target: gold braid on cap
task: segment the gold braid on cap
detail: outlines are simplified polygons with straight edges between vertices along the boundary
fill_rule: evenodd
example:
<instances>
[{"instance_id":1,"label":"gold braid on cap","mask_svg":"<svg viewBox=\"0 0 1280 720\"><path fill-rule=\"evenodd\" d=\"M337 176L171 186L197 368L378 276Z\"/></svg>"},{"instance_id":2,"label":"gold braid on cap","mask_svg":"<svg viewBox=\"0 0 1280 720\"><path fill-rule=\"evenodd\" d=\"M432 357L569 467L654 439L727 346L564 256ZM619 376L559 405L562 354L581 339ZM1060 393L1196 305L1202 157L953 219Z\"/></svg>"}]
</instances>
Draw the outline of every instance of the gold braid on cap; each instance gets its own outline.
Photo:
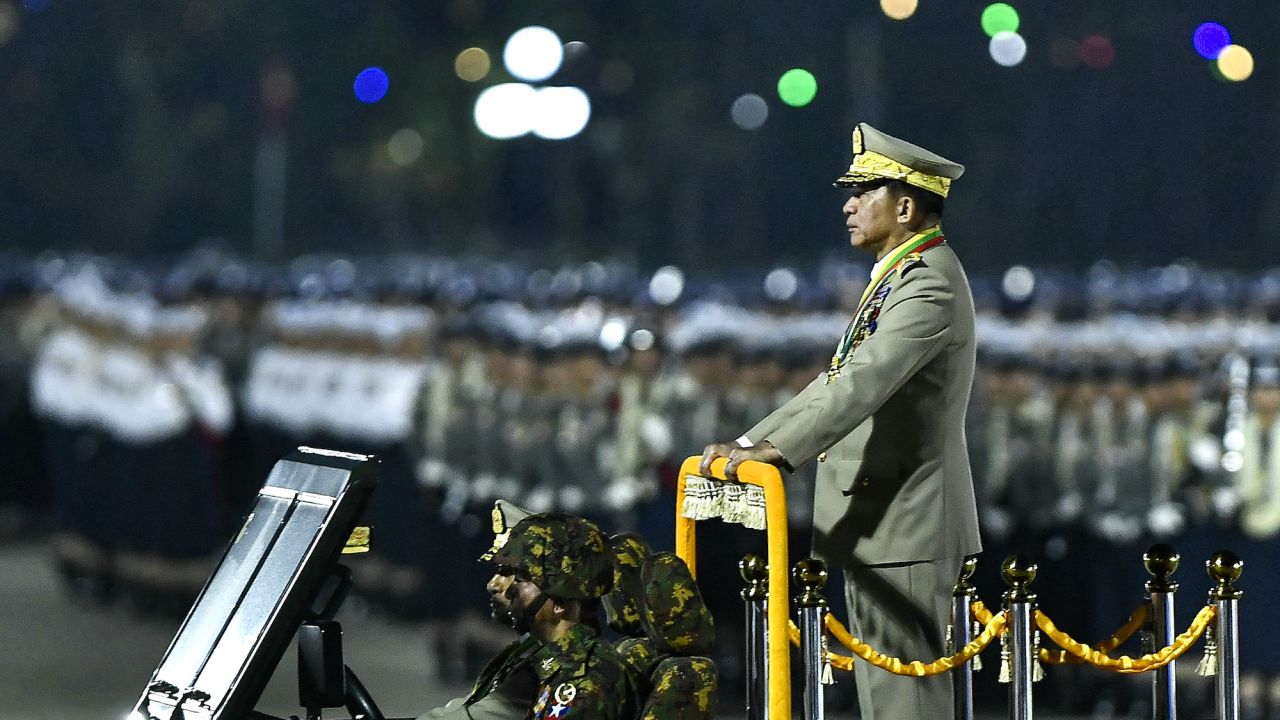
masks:
<instances>
[{"instance_id":1,"label":"gold braid on cap","mask_svg":"<svg viewBox=\"0 0 1280 720\"><path fill-rule=\"evenodd\" d=\"M886 179L902 181L934 193L944 198L948 195L951 179L920 172L877 152L865 150L862 135L861 127L856 127L853 134L853 162L847 172L836 181L835 185L844 186Z\"/></svg>"},{"instance_id":2,"label":"gold braid on cap","mask_svg":"<svg viewBox=\"0 0 1280 720\"><path fill-rule=\"evenodd\" d=\"M949 191L951 179L924 173L913 169L879 153L872 151L864 151L856 156L848 171L836 181L836 185L849 185L885 179L898 180L923 189L946 198Z\"/></svg>"}]
</instances>

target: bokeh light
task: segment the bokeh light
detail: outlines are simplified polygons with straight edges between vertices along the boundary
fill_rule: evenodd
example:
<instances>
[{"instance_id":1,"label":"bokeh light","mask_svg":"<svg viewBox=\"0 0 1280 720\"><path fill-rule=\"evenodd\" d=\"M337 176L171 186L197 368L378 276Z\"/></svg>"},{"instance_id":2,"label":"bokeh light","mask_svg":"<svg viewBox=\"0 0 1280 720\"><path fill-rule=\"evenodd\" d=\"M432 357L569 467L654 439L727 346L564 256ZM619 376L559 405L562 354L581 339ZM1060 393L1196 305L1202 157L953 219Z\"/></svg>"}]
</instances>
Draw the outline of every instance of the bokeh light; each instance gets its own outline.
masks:
<instances>
[{"instance_id":1,"label":"bokeh light","mask_svg":"<svg viewBox=\"0 0 1280 720\"><path fill-rule=\"evenodd\" d=\"M585 92L578 87L544 87L537 91L532 121L532 132L539 137L548 140L561 140L571 138L579 134L588 124L591 113L591 103Z\"/></svg>"},{"instance_id":2,"label":"bokeh light","mask_svg":"<svg viewBox=\"0 0 1280 720\"><path fill-rule=\"evenodd\" d=\"M41 12L48 9L52 4L51 0L23 0L22 6L27 12L36 13Z\"/></svg>"},{"instance_id":3,"label":"bokeh light","mask_svg":"<svg viewBox=\"0 0 1280 720\"><path fill-rule=\"evenodd\" d=\"M994 35L989 44L989 52L992 58L996 63L1006 67L1012 67L1021 63L1025 57L1027 50L1026 42L1018 33L1010 31L1002 31Z\"/></svg>"},{"instance_id":4,"label":"bokeh light","mask_svg":"<svg viewBox=\"0 0 1280 720\"><path fill-rule=\"evenodd\" d=\"M764 281L764 288L766 296L771 300L777 302L788 302L794 297L799 287L799 277L791 268L775 268L768 273Z\"/></svg>"},{"instance_id":5,"label":"bokeh light","mask_svg":"<svg viewBox=\"0 0 1280 720\"><path fill-rule=\"evenodd\" d=\"M1254 68L1254 60L1251 53L1244 47L1235 44L1224 47L1217 57L1217 68L1226 79L1235 82L1239 82L1245 80L1252 75Z\"/></svg>"},{"instance_id":6,"label":"bokeh light","mask_svg":"<svg viewBox=\"0 0 1280 720\"><path fill-rule=\"evenodd\" d=\"M1016 265L1009 268L1003 275L1001 286L1005 295L1015 302L1023 302L1031 296L1035 288L1035 277L1033 271L1023 265Z\"/></svg>"},{"instance_id":7,"label":"bokeh light","mask_svg":"<svg viewBox=\"0 0 1280 720\"><path fill-rule=\"evenodd\" d=\"M985 33L990 37L994 38L1000 32L1016 32L1020 25L1020 18L1017 10L1007 3L998 2L987 6L983 11L981 17L981 25Z\"/></svg>"},{"instance_id":8,"label":"bokeh light","mask_svg":"<svg viewBox=\"0 0 1280 720\"><path fill-rule=\"evenodd\" d=\"M817 89L816 78L807 70L799 68L794 68L785 72L779 79L777 87L778 94L783 103L793 107L801 107L810 103L816 95Z\"/></svg>"},{"instance_id":9,"label":"bokeh light","mask_svg":"<svg viewBox=\"0 0 1280 720\"><path fill-rule=\"evenodd\" d=\"M489 54L480 47L471 47L460 52L455 58L454 67L456 75L461 79L468 82L476 82L486 77L491 68L491 60Z\"/></svg>"},{"instance_id":10,"label":"bokeh light","mask_svg":"<svg viewBox=\"0 0 1280 720\"><path fill-rule=\"evenodd\" d=\"M528 26L517 31L510 36L504 48L503 57L505 67L516 78L530 82L542 81L554 75L563 61L564 49L559 37L550 29L540 26Z\"/></svg>"},{"instance_id":11,"label":"bokeh light","mask_svg":"<svg viewBox=\"0 0 1280 720\"><path fill-rule=\"evenodd\" d=\"M422 154L425 144L421 134L411 128L403 128L392 135L387 144L387 152L391 161L398 166L407 166L419 159Z\"/></svg>"},{"instance_id":12,"label":"bokeh light","mask_svg":"<svg viewBox=\"0 0 1280 720\"><path fill-rule=\"evenodd\" d=\"M682 295L684 288L684 274L680 269L674 266L665 266L656 270L650 281L648 288L651 299L658 305L669 305L675 302Z\"/></svg>"},{"instance_id":13,"label":"bokeh light","mask_svg":"<svg viewBox=\"0 0 1280 720\"><path fill-rule=\"evenodd\" d=\"M1198 54L1208 60L1215 60L1224 49L1232 43L1229 31L1221 24L1214 22L1205 22L1197 27L1193 34L1193 46Z\"/></svg>"},{"instance_id":14,"label":"bokeh light","mask_svg":"<svg viewBox=\"0 0 1280 720\"><path fill-rule=\"evenodd\" d=\"M744 94L735 100L732 105L730 114L733 122L739 127L745 130L756 130L764 124L768 116L768 107L766 101L757 94Z\"/></svg>"},{"instance_id":15,"label":"bokeh light","mask_svg":"<svg viewBox=\"0 0 1280 720\"><path fill-rule=\"evenodd\" d=\"M1090 68L1096 70L1104 70L1110 67L1115 61L1115 49L1110 39L1100 35L1090 35L1082 40L1079 47L1079 56L1081 61Z\"/></svg>"},{"instance_id":16,"label":"bokeh light","mask_svg":"<svg viewBox=\"0 0 1280 720\"><path fill-rule=\"evenodd\" d=\"M474 107L473 117L477 127L486 136L496 139L509 139L522 136L530 132L532 128L531 110L535 101L536 90L532 86L522 83L504 83L487 88L479 94Z\"/></svg>"},{"instance_id":17,"label":"bokeh light","mask_svg":"<svg viewBox=\"0 0 1280 720\"><path fill-rule=\"evenodd\" d=\"M378 102L384 98L389 88L389 79L387 74L381 67L370 67L361 71L356 77L354 84L354 93L359 101L369 104Z\"/></svg>"},{"instance_id":18,"label":"bokeh light","mask_svg":"<svg viewBox=\"0 0 1280 720\"><path fill-rule=\"evenodd\" d=\"M916 11L918 7L918 0L880 0L880 6L885 15L894 20L904 20L912 16Z\"/></svg>"}]
</instances>

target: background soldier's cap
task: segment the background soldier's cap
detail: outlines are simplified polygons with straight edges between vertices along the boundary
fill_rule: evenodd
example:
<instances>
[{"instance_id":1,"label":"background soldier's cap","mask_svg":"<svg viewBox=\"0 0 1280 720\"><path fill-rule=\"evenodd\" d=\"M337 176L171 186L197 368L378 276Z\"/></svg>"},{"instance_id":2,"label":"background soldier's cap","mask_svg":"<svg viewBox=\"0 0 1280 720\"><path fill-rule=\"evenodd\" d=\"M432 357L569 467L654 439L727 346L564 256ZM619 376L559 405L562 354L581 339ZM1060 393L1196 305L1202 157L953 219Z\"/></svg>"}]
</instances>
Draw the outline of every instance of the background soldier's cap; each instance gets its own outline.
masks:
<instances>
[{"instance_id":1,"label":"background soldier's cap","mask_svg":"<svg viewBox=\"0 0 1280 720\"><path fill-rule=\"evenodd\" d=\"M859 123L853 130L853 160L847 172L835 181L836 186L845 187L886 180L899 180L946 198L951 182L964 174L963 166L915 145L886 134L865 123Z\"/></svg>"},{"instance_id":2,"label":"background soldier's cap","mask_svg":"<svg viewBox=\"0 0 1280 720\"><path fill-rule=\"evenodd\" d=\"M519 521L531 514L529 511L507 501L500 499L495 501L494 506L491 511L492 529L494 536L494 541L490 548L479 557L479 561L491 561L496 553L503 547L508 540L510 532Z\"/></svg>"}]
</instances>

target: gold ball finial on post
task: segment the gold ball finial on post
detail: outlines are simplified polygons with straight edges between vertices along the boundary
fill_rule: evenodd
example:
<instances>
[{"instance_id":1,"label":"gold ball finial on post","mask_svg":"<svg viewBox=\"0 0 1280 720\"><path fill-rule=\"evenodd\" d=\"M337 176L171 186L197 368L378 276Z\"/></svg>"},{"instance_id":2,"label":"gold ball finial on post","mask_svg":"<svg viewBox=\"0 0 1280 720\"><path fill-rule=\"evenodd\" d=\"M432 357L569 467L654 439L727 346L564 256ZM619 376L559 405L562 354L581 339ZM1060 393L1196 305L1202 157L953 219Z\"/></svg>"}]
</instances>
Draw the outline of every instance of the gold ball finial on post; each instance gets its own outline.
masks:
<instances>
[{"instance_id":1,"label":"gold ball finial on post","mask_svg":"<svg viewBox=\"0 0 1280 720\"><path fill-rule=\"evenodd\" d=\"M1143 555L1144 566L1153 579L1146 582L1146 589L1149 593L1160 592L1175 592L1179 585L1177 581L1172 580L1171 576L1178 569L1180 562L1180 555L1168 544L1161 543L1152 546Z\"/></svg>"},{"instance_id":2,"label":"gold ball finial on post","mask_svg":"<svg viewBox=\"0 0 1280 720\"><path fill-rule=\"evenodd\" d=\"M1234 585L1242 573L1244 562L1234 552L1224 550L1216 553L1206 562L1207 572L1217 585L1210 592L1211 599L1218 600L1239 599L1244 593Z\"/></svg>"},{"instance_id":3,"label":"gold ball finial on post","mask_svg":"<svg viewBox=\"0 0 1280 720\"><path fill-rule=\"evenodd\" d=\"M977 563L977 557L966 557L962 565L957 582L953 589L953 597L971 596L975 594L976 590L969 582L976 571Z\"/></svg>"},{"instance_id":4,"label":"gold ball finial on post","mask_svg":"<svg viewBox=\"0 0 1280 720\"><path fill-rule=\"evenodd\" d=\"M799 561L793 568L792 577L801 590L796 604L800 607L825 607L827 603L822 593L829 576L825 563L821 560L816 558L809 558Z\"/></svg>"},{"instance_id":5,"label":"gold ball finial on post","mask_svg":"<svg viewBox=\"0 0 1280 720\"><path fill-rule=\"evenodd\" d=\"M765 560L756 554L747 554L739 561L739 571L741 577L748 586L742 591L742 597L746 600L750 601L767 599L768 566Z\"/></svg>"},{"instance_id":6,"label":"gold ball finial on post","mask_svg":"<svg viewBox=\"0 0 1280 720\"><path fill-rule=\"evenodd\" d=\"M1005 603L1022 602L1030 602L1035 600L1036 595L1030 591L1030 585L1036 578L1038 567L1034 562L1022 555L1014 555L1008 557L1002 564L1002 575L1009 589L1004 596Z\"/></svg>"}]
</instances>

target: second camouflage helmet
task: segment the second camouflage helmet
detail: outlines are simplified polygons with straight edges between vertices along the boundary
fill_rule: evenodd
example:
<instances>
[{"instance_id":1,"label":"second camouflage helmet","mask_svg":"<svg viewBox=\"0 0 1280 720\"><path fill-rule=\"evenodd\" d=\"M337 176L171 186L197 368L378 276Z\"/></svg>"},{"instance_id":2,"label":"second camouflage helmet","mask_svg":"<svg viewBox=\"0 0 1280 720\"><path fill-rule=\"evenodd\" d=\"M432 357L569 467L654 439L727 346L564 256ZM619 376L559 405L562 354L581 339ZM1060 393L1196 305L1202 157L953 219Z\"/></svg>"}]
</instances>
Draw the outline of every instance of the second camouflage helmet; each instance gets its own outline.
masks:
<instances>
[{"instance_id":1,"label":"second camouflage helmet","mask_svg":"<svg viewBox=\"0 0 1280 720\"><path fill-rule=\"evenodd\" d=\"M525 575L546 594L563 599L586 599L599 598L610 590L613 578L612 564L605 537L595 524L583 518L557 513L533 514L521 520L511 531L507 541L492 557L492 562L510 567Z\"/></svg>"}]
</instances>

